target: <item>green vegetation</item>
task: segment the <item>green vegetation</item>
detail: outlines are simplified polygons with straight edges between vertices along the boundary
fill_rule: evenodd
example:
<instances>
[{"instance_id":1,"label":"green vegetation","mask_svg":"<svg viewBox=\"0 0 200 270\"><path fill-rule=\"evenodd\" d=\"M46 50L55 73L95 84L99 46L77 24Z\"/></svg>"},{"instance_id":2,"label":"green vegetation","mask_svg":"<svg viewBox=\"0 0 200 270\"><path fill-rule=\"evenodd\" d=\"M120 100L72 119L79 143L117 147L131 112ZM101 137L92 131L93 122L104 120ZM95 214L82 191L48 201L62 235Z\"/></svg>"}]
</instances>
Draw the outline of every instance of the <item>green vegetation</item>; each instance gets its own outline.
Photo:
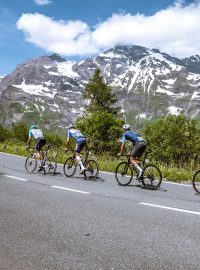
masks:
<instances>
[{"instance_id":1,"label":"green vegetation","mask_svg":"<svg viewBox=\"0 0 200 270\"><path fill-rule=\"evenodd\" d=\"M175 165L181 167L187 167L188 163L196 159L200 151L200 132L196 126L196 121L188 119L183 116L178 116L170 115L164 118L147 125L144 129L144 133L148 143L150 154L153 157L160 163L165 164L169 166Z\"/></svg>"}]
</instances>

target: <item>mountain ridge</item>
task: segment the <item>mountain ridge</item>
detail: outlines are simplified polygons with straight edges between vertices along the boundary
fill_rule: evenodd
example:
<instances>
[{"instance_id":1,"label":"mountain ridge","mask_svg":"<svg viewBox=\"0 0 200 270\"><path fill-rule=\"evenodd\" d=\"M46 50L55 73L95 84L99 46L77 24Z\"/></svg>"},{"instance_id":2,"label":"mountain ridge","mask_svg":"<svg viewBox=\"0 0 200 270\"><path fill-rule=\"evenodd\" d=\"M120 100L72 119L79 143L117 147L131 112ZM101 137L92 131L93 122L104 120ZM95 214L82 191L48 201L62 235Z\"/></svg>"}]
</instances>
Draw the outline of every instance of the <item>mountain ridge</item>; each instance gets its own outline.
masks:
<instances>
[{"instance_id":1,"label":"mountain ridge","mask_svg":"<svg viewBox=\"0 0 200 270\"><path fill-rule=\"evenodd\" d=\"M189 117L199 120L200 118L199 102L200 96L200 56L197 55L182 59L177 58L161 52L157 49L151 49L140 46L132 45L134 46L117 46L106 51L98 55L93 58L89 58L80 62L66 60L57 54L50 55L28 60L21 64L17 65L16 69L0 81L0 104L1 112L0 122L7 125L19 121L29 122L33 121L43 125L47 128L59 127L61 128L77 118L82 112L86 103L82 96L85 86L93 75L95 70L99 68L107 84L111 86L118 99L125 117L127 121L136 126L141 126L146 122L170 114L184 114Z\"/></svg>"}]
</instances>

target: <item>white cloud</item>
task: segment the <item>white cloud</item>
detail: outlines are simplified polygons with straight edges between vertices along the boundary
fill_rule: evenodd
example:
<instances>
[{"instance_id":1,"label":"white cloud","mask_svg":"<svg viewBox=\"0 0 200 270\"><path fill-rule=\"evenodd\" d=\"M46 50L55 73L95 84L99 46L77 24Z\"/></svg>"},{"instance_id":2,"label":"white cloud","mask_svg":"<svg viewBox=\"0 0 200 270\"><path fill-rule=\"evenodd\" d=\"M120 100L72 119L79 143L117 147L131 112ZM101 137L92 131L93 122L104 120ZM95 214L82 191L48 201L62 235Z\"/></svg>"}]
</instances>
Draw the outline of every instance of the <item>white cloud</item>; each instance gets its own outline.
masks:
<instances>
[{"instance_id":1,"label":"white cloud","mask_svg":"<svg viewBox=\"0 0 200 270\"><path fill-rule=\"evenodd\" d=\"M183 5L183 1L177 1L174 5L164 10L163 9L151 16L146 16L143 14L114 14L105 21L100 23L93 28L81 21L57 21L49 17L39 14L23 14L19 19L16 26L25 33L26 40L47 51L59 53L66 56L77 55L91 55L120 44L121 45L138 45L145 46L149 48L157 48L162 51L178 57L184 57L196 54L200 54L200 5L199 1L188 5Z\"/></svg>"},{"instance_id":2,"label":"white cloud","mask_svg":"<svg viewBox=\"0 0 200 270\"><path fill-rule=\"evenodd\" d=\"M46 5L51 3L51 1L47 0L34 0L34 2L38 5Z\"/></svg>"}]
</instances>

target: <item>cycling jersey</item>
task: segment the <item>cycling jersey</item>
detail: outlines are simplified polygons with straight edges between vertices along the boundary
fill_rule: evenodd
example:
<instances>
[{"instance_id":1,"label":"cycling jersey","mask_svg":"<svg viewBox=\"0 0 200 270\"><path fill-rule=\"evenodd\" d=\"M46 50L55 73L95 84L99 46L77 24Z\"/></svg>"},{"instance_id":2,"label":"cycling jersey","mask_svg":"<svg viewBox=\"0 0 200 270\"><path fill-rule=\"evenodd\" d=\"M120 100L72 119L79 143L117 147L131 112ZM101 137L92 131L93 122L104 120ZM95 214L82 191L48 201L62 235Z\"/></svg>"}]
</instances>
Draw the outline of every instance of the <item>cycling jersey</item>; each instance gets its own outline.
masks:
<instances>
[{"instance_id":1,"label":"cycling jersey","mask_svg":"<svg viewBox=\"0 0 200 270\"><path fill-rule=\"evenodd\" d=\"M36 140L41 139L45 138L44 137L43 132L39 129L30 129L29 132L29 138L30 138L34 137Z\"/></svg>"},{"instance_id":2,"label":"cycling jersey","mask_svg":"<svg viewBox=\"0 0 200 270\"><path fill-rule=\"evenodd\" d=\"M121 140L122 143L125 143L126 141L127 140L133 143L140 142L144 141L144 139L138 134L134 132L130 131L127 131L123 133Z\"/></svg>"},{"instance_id":3,"label":"cycling jersey","mask_svg":"<svg viewBox=\"0 0 200 270\"><path fill-rule=\"evenodd\" d=\"M85 140L85 136L77 129L71 129L69 130L68 130L67 134L67 138L74 138L76 143L80 143L84 138Z\"/></svg>"}]
</instances>

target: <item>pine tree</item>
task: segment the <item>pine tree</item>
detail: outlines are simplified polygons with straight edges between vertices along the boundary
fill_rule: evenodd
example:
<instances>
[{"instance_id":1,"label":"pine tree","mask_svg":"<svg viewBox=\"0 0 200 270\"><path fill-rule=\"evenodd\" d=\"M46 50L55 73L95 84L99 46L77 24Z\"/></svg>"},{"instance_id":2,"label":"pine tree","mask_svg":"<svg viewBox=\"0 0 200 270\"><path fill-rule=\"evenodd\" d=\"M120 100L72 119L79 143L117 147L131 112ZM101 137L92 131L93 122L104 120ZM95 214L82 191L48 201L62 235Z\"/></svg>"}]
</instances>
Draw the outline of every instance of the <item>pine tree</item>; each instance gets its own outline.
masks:
<instances>
[{"instance_id":1,"label":"pine tree","mask_svg":"<svg viewBox=\"0 0 200 270\"><path fill-rule=\"evenodd\" d=\"M115 105L117 101L116 97L112 92L112 88L110 87L104 82L103 78L100 74L100 70L98 69L97 69L94 74L93 78L91 79L90 80L84 92L83 97L88 100L89 100L89 104L86 109L89 112L103 111L108 113L117 114L119 110L119 107L113 106Z\"/></svg>"},{"instance_id":2,"label":"pine tree","mask_svg":"<svg viewBox=\"0 0 200 270\"><path fill-rule=\"evenodd\" d=\"M88 102L88 104L85 108L84 115L77 120L77 127L81 129L86 136L90 137L97 152L110 151L114 151L116 148L116 140L121 134L121 126L123 125L123 121L120 117L120 108L116 106L117 100L116 96L112 93L112 88L105 83L103 78L100 74L100 70L97 69L85 89L83 96Z\"/></svg>"}]
</instances>

